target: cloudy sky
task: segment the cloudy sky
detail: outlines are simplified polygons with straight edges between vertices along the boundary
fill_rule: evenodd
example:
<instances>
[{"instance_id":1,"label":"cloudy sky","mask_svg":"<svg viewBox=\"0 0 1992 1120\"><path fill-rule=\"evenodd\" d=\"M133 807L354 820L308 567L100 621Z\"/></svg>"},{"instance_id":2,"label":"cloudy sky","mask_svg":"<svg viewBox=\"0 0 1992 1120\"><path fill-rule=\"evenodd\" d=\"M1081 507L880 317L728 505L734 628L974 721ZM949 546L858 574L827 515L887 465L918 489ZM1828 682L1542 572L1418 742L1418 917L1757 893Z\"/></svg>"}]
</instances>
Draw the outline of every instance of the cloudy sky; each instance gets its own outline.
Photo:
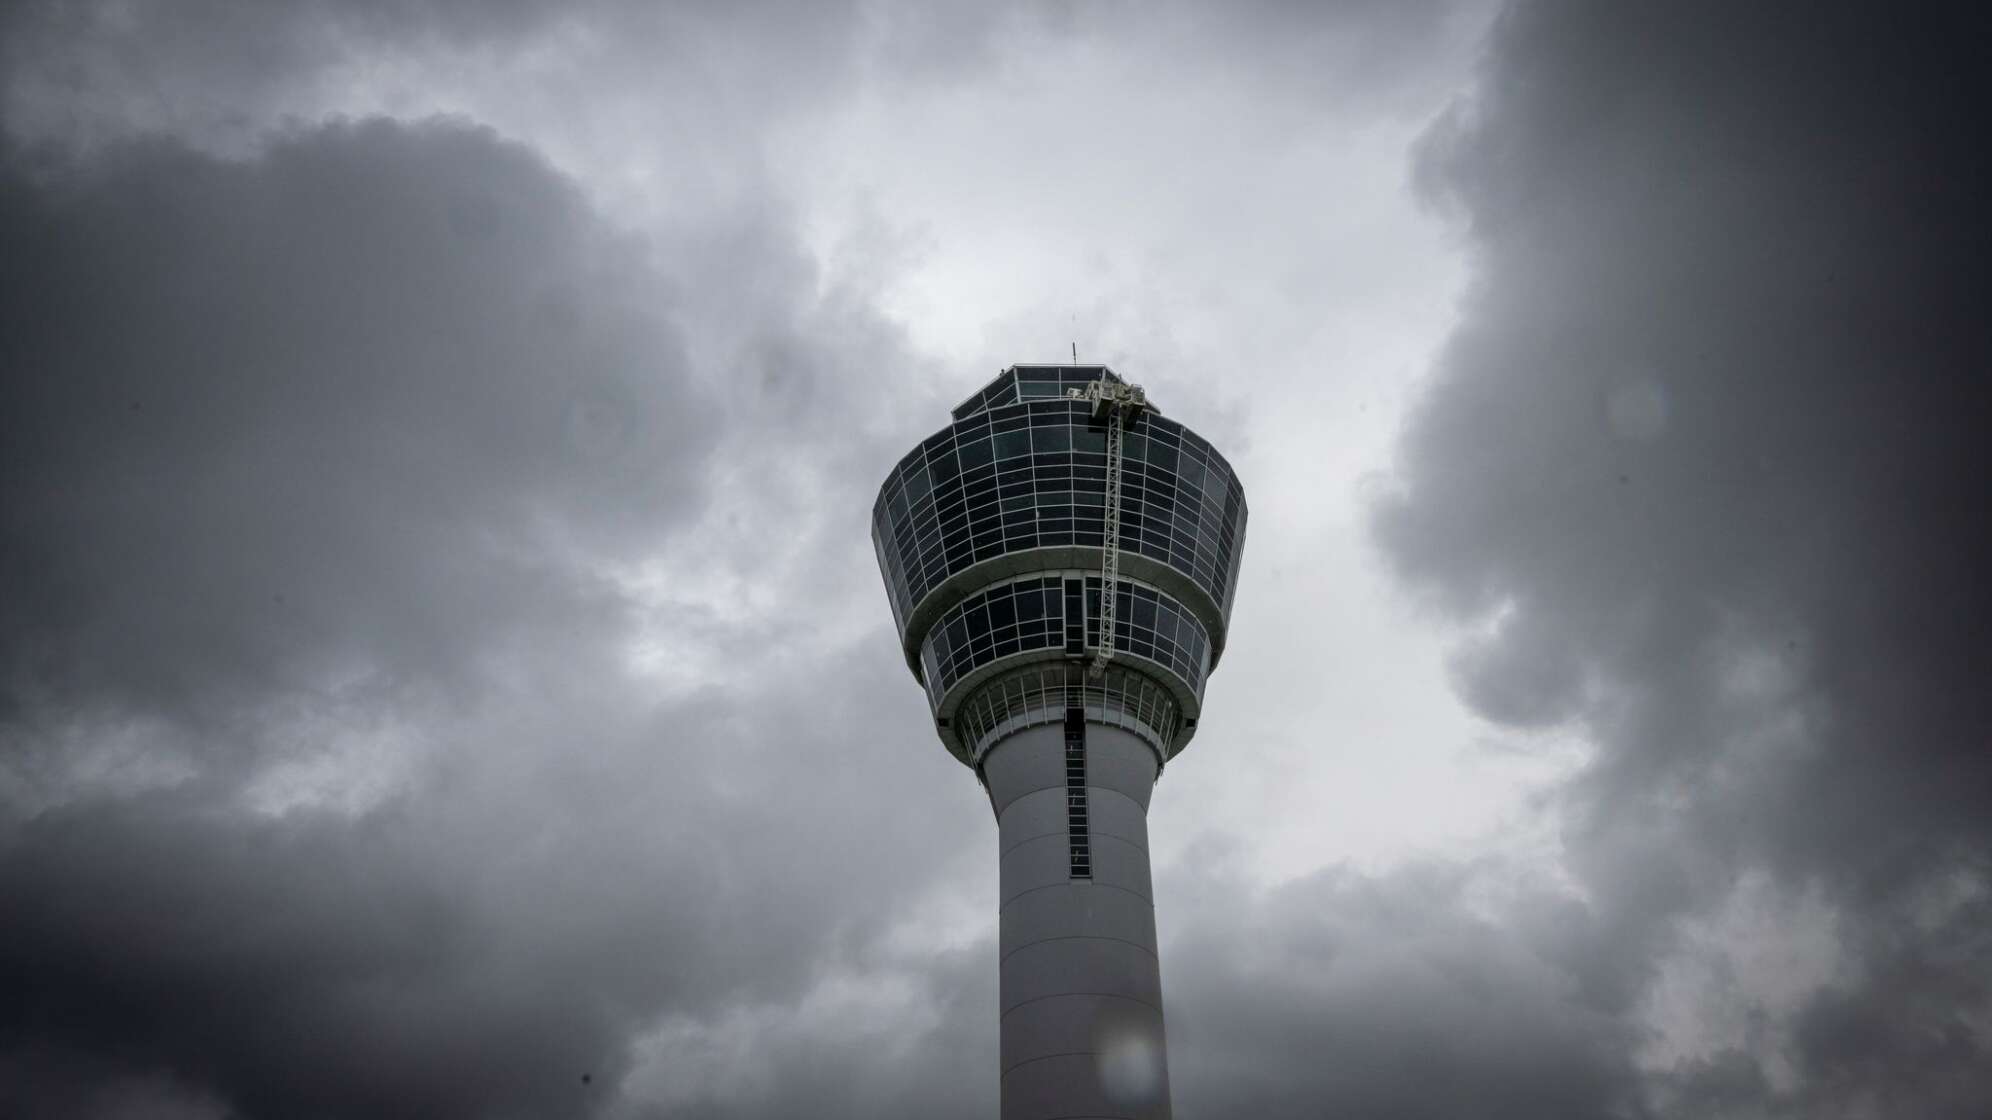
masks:
<instances>
[{"instance_id":1,"label":"cloudy sky","mask_svg":"<svg viewBox=\"0 0 1992 1120\"><path fill-rule=\"evenodd\" d=\"M901 1118L993 1115L996 1087L995 831L977 783L941 749L897 649L867 533L871 499L889 465L1002 365L1067 357L1110 363L1231 456L1254 508L1234 629L1196 744L1164 775L1151 817L1176 1110L1179 1117L1965 1118L1992 1114L1992 361L1988 18L1966 6L1338 3L742 4L16 0L0 21L0 1112L51 1117Z\"/></svg>"}]
</instances>

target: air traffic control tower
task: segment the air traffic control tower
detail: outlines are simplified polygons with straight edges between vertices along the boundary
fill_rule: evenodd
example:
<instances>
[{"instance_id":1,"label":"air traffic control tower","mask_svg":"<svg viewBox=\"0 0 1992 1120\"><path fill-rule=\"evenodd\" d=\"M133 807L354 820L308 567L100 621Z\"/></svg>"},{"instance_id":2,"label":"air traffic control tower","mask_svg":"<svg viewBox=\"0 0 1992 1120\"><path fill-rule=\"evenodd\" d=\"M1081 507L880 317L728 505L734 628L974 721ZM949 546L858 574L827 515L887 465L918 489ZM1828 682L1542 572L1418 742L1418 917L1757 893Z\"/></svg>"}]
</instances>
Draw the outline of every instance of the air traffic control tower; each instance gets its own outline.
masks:
<instances>
[{"instance_id":1,"label":"air traffic control tower","mask_svg":"<svg viewBox=\"0 0 1992 1120\"><path fill-rule=\"evenodd\" d=\"M952 412L952 423L901 459L882 487L873 513L873 537L907 664L925 688L940 741L984 784L999 824L1002 1120L1086 1117L1166 1118L1171 1114L1145 813L1156 778L1197 731L1205 680L1223 651L1247 519L1243 491L1230 466L1205 440L1162 415L1141 391L1103 366L1017 366L1006 370Z\"/></svg>"}]
</instances>

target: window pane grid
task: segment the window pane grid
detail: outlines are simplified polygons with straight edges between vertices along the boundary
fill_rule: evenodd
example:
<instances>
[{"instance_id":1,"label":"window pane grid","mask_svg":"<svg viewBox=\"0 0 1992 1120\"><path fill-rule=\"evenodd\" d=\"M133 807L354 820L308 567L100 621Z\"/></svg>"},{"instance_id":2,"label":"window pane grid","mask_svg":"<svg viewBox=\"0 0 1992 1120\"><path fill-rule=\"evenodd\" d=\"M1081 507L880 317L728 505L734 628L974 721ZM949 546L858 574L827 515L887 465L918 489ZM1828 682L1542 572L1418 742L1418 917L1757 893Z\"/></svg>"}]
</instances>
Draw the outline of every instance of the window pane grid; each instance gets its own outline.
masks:
<instances>
[{"instance_id":1,"label":"window pane grid","mask_svg":"<svg viewBox=\"0 0 1992 1120\"><path fill-rule=\"evenodd\" d=\"M1148 742L1166 756L1180 726L1180 711L1166 687L1128 668L1109 668L1100 678L1092 678L1082 665L1034 665L996 677L975 691L961 706L953 723L970 758L977 758L994 741L1024 727L1064 720L1069 707L1080 707L1088 721L1123 728Z\"/></svg>"},{"instance_id":2,"label":"window pane grid","mask_svg":"<svg viewBox=\"0 0 1992 1120\"><path fill-rule=\"evenodd\" d=\"M929 439L897 466L882 490L873 517L895 612L902 622L932 587L968 565L1017 549L1074 543L1097 547L1104 495L1104 455L1065 447L1104 445L1083 404L1057 399L1027 399L1020 403L997 403ZM1227 613L1235 586L1245 512L1242 490L1231 471L1200 437L1161 417L1147 413L1130 428L1130 447L1138 443L1142 460L1129 459L1124 494L1122 548L1172 567L1208 591ZM1019 377L1047 384L1071 371L1020 367Z\"/></svg>"},{"instance_id":3,"label":"window pane grid","mask_svg":"<svg viewBox=\"0 0 1992 1120\"><path fill-rule=\"evenodd\" d=\"M970 673L1000 658L1037 651L1084 655L1099 647L1101 577L1074 572L1024 577L995 585L964 599L936 621L921 649L921 664L932 707L938 711L949 690ZM1201 622L1188 609L1161 590L1126 580L1118 586L1115 648L1122 654L1147 658L1175 674L1192 692L1200 695L1209 669L1209 637ZM1068 633L1079 639L1079 649L1072 649ZM1077 595L1066 593L1068 581Z\"/></svg>"}]
</instances>

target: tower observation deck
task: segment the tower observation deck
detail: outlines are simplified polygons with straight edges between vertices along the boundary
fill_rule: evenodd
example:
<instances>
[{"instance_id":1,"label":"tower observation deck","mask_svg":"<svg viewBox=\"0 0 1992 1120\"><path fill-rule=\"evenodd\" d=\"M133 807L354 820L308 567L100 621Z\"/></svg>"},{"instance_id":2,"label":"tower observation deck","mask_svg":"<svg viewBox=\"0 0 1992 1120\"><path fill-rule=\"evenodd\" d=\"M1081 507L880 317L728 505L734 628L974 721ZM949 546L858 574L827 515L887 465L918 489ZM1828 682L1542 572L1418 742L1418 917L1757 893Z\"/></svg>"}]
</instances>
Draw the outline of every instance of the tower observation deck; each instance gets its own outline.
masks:
<instances>
[{"instance_id":1,"label":"tower observation deck","mask_svg":"<svg viewBox=\"0 0 1992 1120\"><path fill-rule=\"evenodd\" d=\"M1243 490L1228 463L1204 439L1160 414L1142 392L1103 366L1019 365L1006 370L953 411L952 423L901 459L882 486L873 514L873 538L907 665L925 688L939 738L984 783L1000 828L1001 1115L1006 1120L1088 1117L1167 1118L1170 1111L1146 819L1155 779L1198 730L1205 681L1222 654L1243 548L1246 512Z\"/></svg>"}]
</instances>

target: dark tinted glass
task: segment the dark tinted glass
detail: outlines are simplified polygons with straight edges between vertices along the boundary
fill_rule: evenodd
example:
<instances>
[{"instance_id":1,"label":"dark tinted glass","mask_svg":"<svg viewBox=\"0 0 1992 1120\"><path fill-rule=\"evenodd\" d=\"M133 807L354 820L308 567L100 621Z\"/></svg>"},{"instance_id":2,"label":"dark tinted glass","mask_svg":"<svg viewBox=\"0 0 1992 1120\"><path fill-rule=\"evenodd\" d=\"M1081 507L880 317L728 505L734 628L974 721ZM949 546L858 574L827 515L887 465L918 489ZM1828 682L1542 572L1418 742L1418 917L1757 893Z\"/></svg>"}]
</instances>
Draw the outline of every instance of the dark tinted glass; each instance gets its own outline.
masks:
<instances>
[{"instance_id":1,"label":"dark tinted glass","mask_svg":"<svg viewBox=\"0 0 1992 1120\"><path fill-rule=\"evenodd\" d=\"M882 488L874 513L874 537L897 617L903 624L916 604L948 576L976 562L1024 548L1100 544L1105 485L1104 435L1082 402L1046 399L997 406L962 420L928 440L897 466ZM1199 436L1152 412L1137 418L1130 427L1123 490L1123 549L1170 566L1212 595L1226 614L1230 608L1247 513L1243 492L1227 465ZM1025 380L1083 386L1086 370L1018 366ZM1093 451L1068 452L1074 442Z\"/></svg>"}]
</instances>

